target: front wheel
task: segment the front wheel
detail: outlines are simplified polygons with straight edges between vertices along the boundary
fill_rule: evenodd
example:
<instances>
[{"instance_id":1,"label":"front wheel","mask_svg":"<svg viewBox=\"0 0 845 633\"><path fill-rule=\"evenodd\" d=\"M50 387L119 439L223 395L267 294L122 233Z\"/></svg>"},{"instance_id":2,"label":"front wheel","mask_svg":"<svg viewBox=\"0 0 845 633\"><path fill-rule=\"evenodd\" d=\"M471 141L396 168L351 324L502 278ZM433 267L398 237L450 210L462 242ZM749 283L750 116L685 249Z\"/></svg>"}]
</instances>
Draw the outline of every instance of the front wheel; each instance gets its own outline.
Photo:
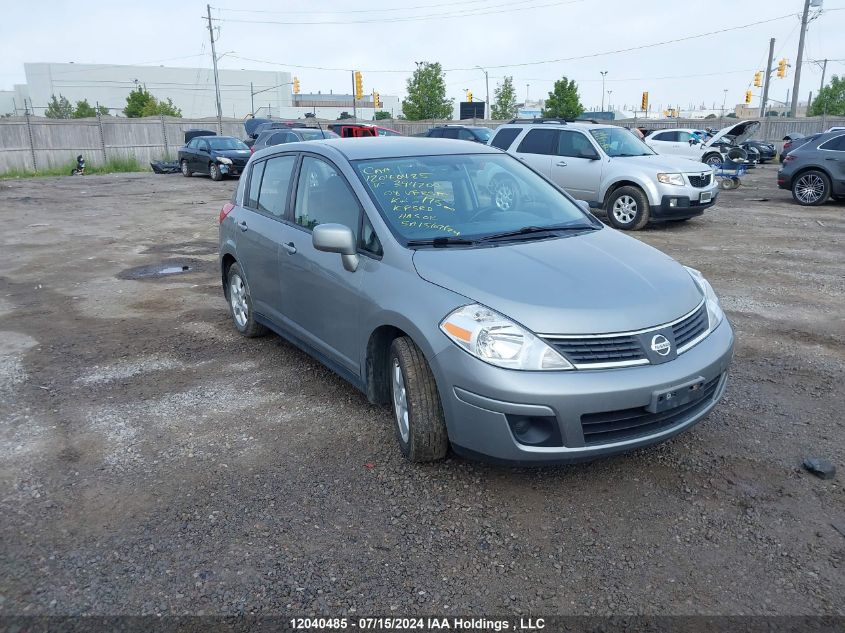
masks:
<instances>
[{"instance_id":1,"label":"front wheel","mask_svg":"<svg viewBox=\"0 0 845 633\"><path fill-rule=\"evenodd\" d=\"M721 154L711 153L703 158L703 162L709 166L717 169L722 166L723 160Z\"/></svg>"},{"instance_id":2,"label":"front wheel","mask_svg":"<svg viewBox=\"0 0 845 633\"><path fill-rule=\"evenodd\" d=\"M633 186L624 186L615 190L609 197L605 206L608 219L611 225L618 229L625 230L640 230L648 224L650 217L650 205L643 191Z\"/></svg>"},{"instance_id":3,"label":"front wheel","mask_svg":"<svg viewBox=\"0 0 845 633\"><path fill-rule=\"evenodd\" d=\"M803 173L793 181L792 190L792 194L795 201L802 206L816 206L825 203L830 194L831 190L830 181L826 174L820 171L812 170Z\"/></svg>"},{"instance_id":4,"label":"front wheel","mask_svg":"<svg viewBox=\"0 0 845 633\"><path fill-rule=\"evenodd\" d=\"M449 444L444 415L434 376L422 352L409 337L398 337L391 343L389 359L389 371L396 436L404 456L412 462L424 462L440 460L446 456Z\"/></svg>"},{"instance_id":5,"label":"front wheel","mask_svg":"<svg viewBox=\"0 0 845 633\"><path fill-rule=\"evenodd\" d=\"M181 172L183 176L187 177L191 177L192 173L188 165L188 161L183 159L181 162Z\"/></svg>"},{"instance_id":6,"label":"front wheel","mask_svg":"<svg viewBox=\"0 0 845 633\"><path fill-rule=\"evenodd\" d=\"M209 167L209 172L210 176L213 181L220 181L223 179L223 175L218 164L212 162Z\"/></svg>"}]
</instances>

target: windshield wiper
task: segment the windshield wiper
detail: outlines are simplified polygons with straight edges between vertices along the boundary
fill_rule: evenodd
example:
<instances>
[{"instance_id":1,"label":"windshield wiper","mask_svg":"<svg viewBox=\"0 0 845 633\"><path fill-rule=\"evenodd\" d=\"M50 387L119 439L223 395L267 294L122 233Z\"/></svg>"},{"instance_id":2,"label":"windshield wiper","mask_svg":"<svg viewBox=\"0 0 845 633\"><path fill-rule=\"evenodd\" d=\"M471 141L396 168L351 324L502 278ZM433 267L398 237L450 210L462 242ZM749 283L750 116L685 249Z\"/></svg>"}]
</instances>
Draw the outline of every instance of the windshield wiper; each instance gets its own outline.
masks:
<instances>
[{"instance_id":1,"label":"windshield wiper","mask_svg":"<svg viewBox=\"0 0 845 633\"><path fill-rule=\"evenodd\" d=\"M480 239L480 241L486 241L544 233L555 233L563 231L595 230L599 228L591 225L579 225L537 226L526 226L516 230L488 235Z\"/></svg>"},{"instance_id":2,"label":"windshield wiper","mask_svg":"<svg viewBox=\"0 0 845 633\"><path fill-rule=\"evenodd\" d=\"M454 245L471 245L475 243L475 241L459 237L442 236L428 239L418 239L410 240L405 244L410 247L417 246L447 247Z\"/></svg>"}]
</instances>

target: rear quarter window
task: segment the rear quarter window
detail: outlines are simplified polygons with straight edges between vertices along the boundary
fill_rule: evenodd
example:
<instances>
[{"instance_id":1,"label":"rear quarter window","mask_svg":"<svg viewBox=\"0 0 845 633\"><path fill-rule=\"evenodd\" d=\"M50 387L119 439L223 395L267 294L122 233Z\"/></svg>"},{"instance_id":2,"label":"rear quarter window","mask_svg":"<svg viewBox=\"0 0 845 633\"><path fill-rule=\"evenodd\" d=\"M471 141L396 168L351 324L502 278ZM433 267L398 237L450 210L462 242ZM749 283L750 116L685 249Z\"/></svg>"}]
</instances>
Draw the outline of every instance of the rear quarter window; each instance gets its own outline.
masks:
<instances>
[{"instance_id":1,"label":"rear quarter window","mask_svg":"<svg viewBox=\"0 0 845 633\"><path fill-rule=\"evenodd\" d=\"M491 143L492 146L506 151L521 132L521 128L506 128L498 130Z\"/></svg>"},{"instance_id":2,"label":"rear quarter window","mask_svg":"<svg viewBox=\"0 0 845 633\"><path fill-rule=\"evenodd\" d=\"M546 155L553 154L556 148L557 130L549 129L532 129L527 134L518 147L517 152L522 153L539 154Z\"/></svg>"}]
</instances>

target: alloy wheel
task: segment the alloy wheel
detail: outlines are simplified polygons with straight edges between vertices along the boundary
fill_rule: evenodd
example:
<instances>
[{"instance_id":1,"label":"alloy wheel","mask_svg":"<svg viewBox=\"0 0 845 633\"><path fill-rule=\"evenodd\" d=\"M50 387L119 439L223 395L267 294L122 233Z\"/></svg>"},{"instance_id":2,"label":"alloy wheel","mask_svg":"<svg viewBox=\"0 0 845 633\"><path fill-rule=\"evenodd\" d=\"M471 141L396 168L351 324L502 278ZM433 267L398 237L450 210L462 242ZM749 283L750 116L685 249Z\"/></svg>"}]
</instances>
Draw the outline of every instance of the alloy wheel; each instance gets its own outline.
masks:
<instances>
[{"instance_id":1,"label":"alloy wheel","mask_svg":"<svg viewBox=\"0 0 845 633\"><path fill-rule=\"evenodd\" d=\"M397 423L402 441L407 443L409 439L409 416L404 376L398 359L394 358L393 360L392 383L394 410Z\"/></svg>"},{"instance_id":2,"label":"alloy wheel","mask_svg":"<svg viewBox=\"0 0 845 633\"><path fill-rule=\"evenodd\" d=\"M799 178L795 185L795 196L803 203L808 204L812 204L821 199L825 191L825 184L821 177L815 174L805 174Z\"/></svg>"},{"instance_id":3,"label":"alloy wheel","mask_svg":"<svg viewBox=\"0 0 845 633\"><path fill-rule=\"evenodd\" d=\"M629 224L635 219L638 209L636 200L632 196L622 195L613 203L612 211L614 218L619 222L623 224Z\"/></svg>"},{"instance_id":4,"label":"alloy wheel","mask_svg":"<svg viewBox=\"0 0 845 633\"><path fill-rule=\"evenodd\" d=\"M241 277L236 274L230 276L229 287L230 301L234 318L240 329L246 327L249 315L249 310L247 302L247 294L245 285Z\"/></svg>"}]
</instances>

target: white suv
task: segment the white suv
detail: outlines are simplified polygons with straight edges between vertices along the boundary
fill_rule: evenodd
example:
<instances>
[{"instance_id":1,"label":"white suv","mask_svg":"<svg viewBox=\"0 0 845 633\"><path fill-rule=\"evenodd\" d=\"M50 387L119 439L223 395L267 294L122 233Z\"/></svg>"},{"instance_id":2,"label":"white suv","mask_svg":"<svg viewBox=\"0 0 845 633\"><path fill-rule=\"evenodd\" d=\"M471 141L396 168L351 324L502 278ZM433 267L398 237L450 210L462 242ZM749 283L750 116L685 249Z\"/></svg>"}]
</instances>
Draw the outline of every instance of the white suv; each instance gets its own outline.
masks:
<instances>
[{"instance_id":1,"label":"white suv","mask_svg":"<svg viewBox=\"0 0 845 633\"><path fill-rule=\"evenodd\" d=\"M557 119L516 119L498 128L489 144L515 156L578 199L586 201L592 209L605 209L609 221L616 229L639 230L651 221L685 220L698 215L715 203L719 191L712 168L687 159L658 155L627 129L612 125L565 121ZM521 203L521 193L512 179L491 175L490 184L495 203L501 208L511 208Z\"/></svg>"}]
</instances>

